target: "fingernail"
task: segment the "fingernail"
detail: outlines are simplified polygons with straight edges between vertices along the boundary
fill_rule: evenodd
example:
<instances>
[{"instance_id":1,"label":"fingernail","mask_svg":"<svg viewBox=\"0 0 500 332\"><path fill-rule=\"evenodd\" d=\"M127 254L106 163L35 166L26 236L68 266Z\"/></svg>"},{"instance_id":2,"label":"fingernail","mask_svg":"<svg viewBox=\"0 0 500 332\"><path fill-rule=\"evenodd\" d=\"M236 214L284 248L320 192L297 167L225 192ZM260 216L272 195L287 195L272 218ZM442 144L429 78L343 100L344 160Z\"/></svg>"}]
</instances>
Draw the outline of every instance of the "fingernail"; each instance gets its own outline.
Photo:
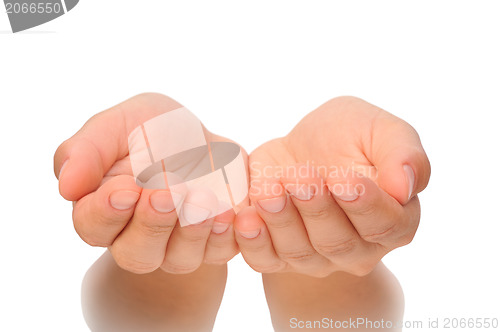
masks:
<instances>
[{"instance_id":1,"label":"fingernail","mask_svg":"<svg viewBox=\"0 0 500 332\"><path fill-rule=\"evenodd\" d=\"M201 223L207 219L211 213L211 211L207 209L198 206L191 203L184 203L182 211L184 217L188 223L193 224Z\"/></svg>"},{"instance_id":2,"label":"fingernail","mask_svg":"<svg viewBox=\"0 0 500 332\"><path fill-rule=\"evenodd\" d=\"M168 213L174 210L176 206L174 201L173 194L172 194L168 191L157 191L152 194L151 193L150 200L151 206L157 211L161 213Z\"/></svg>"},{"instance_id":3,"label":"fingernail","mask_svg":"<svg viewBox=\"0 0 500 332\"><path fill-rule=\"evenodd\" d=\"M409 191L408 200L410 199L413 193L415 182L415 175L413 169L408 165L403 165L403 168L406 174L407 181L409 186Z\"/></svg>"},{"instance_id":4,"label":"fingernail","mask_svg":"<svg viewBox=\"0 0 500 332\"><path fill-rule=\"evenodd\" d=\"M225 232L229 227L229 223L214 222L212 228L212 232L216 234L221 234Z\"/></svg>"},{"instance_id":5,"label":"fingernail","mask_svg":"<svg viewBox=\"0 0 500 332\"><path fill-rule=\"evenodd\" d=\"M305 201L311 200L314 195L315 195L315 191L313 187L309 185L303 184L289 184L285 186L285 188L289 194L300 200Z\"/></svg>"},{"instance_id":6,"label":"fingernail","mask_svg":"<svg viewBox=\"0 0 500 332\"><path fill-rule=\"evenodd\" d=\"M258 201L258 203L262 209L270 213L277 213L283 210L285 206L286 202L286 196L280 196L270 199L265 199Z\"/></svg>"},{"instance_id":7,"label":"fingernail","mask_svg":"<svg viewBox=\"0 0 500 332\"><path fill-rule=\"evenodd\" d=\"M257 237L260 234L261 230L259 229L251 231L239 231L239 234L243 237L248 239L252 239Z\"/></svg>"},{"instance_id":8,"label":"fingernail","mask_svg":"<svg viewBox=\"0 0 500 332\"><path fill-rule=\"evenodd\" d=\"M175 192L170 192L173 203L175 208L179 208L181 204L184 197L183 195Z\"/></svg>"},{"instance_id":9,"label":"fingernail","mask_svg":"<svg viewBox=\"0 0 500 332\"><path fill-rule=\"evenodd\" d=\"M69 159L65 161L61 167L59 172L58 179L59 181L61 178L61 174L62 176L63 171L69 160Z\"/></svg>"},{"instance_id":10,"label":"fingernail","mask_svg":"<svg viewBox=\"0 0 500 332\"><path fill-rule=\"evenodd\" d=\"M111 194L109 198L110 203L112 207L118 210L127 210L133 207L137 202L140 196L140 194L134 191L116 191Z\"/></svg>"},{"instance_id":11,"label":"fingernail","mask_svg":"<svg viewBox=\"0 0 500 332\"><path fill-rule=\"evenodd\" d=\"M329 188L330 192L337 198L343 201L347 202L351 202L355 200L359 197L359 195L355 187L351 184L344 184L338 183L331 186Z\"/></svg>"}]
</instances>

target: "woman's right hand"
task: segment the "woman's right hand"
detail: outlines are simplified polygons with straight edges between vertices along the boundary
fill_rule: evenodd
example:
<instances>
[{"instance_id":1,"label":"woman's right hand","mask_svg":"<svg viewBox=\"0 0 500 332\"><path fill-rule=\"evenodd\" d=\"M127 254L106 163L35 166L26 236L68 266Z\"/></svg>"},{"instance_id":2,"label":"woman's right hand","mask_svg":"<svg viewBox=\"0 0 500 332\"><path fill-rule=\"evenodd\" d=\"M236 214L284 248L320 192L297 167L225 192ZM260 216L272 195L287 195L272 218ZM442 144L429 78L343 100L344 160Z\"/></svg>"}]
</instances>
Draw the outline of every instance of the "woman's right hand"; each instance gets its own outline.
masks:
<instances>
[{"instance_id":1,"label":"woman's right hand","mask_svg":"<svg viewBox=\"0 0 500 332\"><path fill-rule=\"evenodd\" d=\"M148 120L159 115L182 107L179 103L165 96L157 94L141 94L92 117L75 135L61 144L54 155L54 171L59 180L60 193L66 199L74 202L73 219L76 231L84 241L93 246L108 247L118 265L125 270L136 273L148 273L160 268L169 273L181 274L195 271L202 263L215 264L224 264L239 252L234 238L233 225L234 213L232 209L213 218L210 218L199 224L180 227L177 221L177 215L170 191L143 189L136 184L131 167L128 146L128 133ZM185 199L193 210L189 213L197 215L214 207L205 205L211 201L206 192L189 192ZM229 141L206 131L205 135L213 141ZM248 158L243 151L244 159Z\"/></svg>"}]
</instances>

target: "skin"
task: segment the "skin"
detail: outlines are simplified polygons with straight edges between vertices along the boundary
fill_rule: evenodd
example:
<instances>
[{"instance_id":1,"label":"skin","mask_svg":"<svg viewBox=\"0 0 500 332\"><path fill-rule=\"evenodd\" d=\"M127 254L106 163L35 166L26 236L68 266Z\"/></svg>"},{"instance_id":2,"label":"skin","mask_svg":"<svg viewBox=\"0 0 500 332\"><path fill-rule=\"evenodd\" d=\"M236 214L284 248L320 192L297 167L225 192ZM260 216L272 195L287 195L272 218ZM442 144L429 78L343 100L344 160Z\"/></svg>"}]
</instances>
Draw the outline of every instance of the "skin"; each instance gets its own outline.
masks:
<instances>
[{"instance_id":1,"label":"skin","mask_svg":"<svg viewBox=\"0 0 500 332\"><path fill-rule=\"evenodd\" d=\"M304 322L311 321L321 321L325 318L341 322L347 321L351 319L364 318L373 322L387 321L394 322L403 321L404 299L402 290L397 280L381 262L371 273L362 277L357 277L345 272L335 272L324 278L318 278L296 273L276 273L264 275L264 286L273 324L274 331L294 331L292 317ZM360 325L355 331L402 331L396 327L381 329L364 328L369 326ZM307 331L325 331L325 328L312 328ZM352 330L348 328L343 330Z\"/></svg>"},{"instance_id":2,"label":"skin","mask_svg":"<svg viewBox=\"0 0 500 332\"><path fill-rule=\"evenodd\" d=\"M232 210L198 224L180 228L172 199L168 190L148 190L137 186L132 173L128 151L128 133L144 122L158 115L182 107L179 103L165 96L157 94L141 94L91 118L75 135L60 145L54 156L54 170L59 180L60 193L64 198L73 202L73 220L75 229L82 239L91 246L105 247L109 250L90 268L83 282L82 301L84 316L92 331L142 331L145 327L149 331L208 331L212 329L225 286L227 275L227 262L239 251L234 238L233 221L235 216ZM213 134L204 128L205 137L209 142L229 140ZM203 197L193 202L202 205L212 201L210 197ZM158 210L153 205L155 200L163 208ZM220 225L225 226L226 230L220 233ZM165 212L168 206L173 211ZM193 197L188 195L186 202ZM215 226L219 223L219 232Z\"/></svg>"},{"instance_id":3,"label":"skin","mask_svg":"<svg viewBox=\"0 0 500 332\"><path fill-rule=\"evenodd\" d=\"M420 207L417 194L426 187L430 176L430 165L416 131L404 121L358 98L340 97L326 103L308 115L285 137L268 142L254 151L249 158L251 181L250 198L253 205L240 211L235 221L236 238L245 261L255 270L261 272L275 331L293 330L290 326L290 317L297 317L302 320L317 320L334 315L337 320L359 317L396 322L402 319L404 303L402 291L397 281L379 260L390 251L411 242L418 226L420 215ZM336 172L322 166L337 165Z\"/></svg>"},{"instance_id":4,"label":"skin","mask_svg":"<svg viewBox=\"0 0 500 332\"><path fill-rule=\"evenodd\" d=\"M166 273L160 269L148 274L137 274L123 270L116 264L108 250L104 255L97 260L88 271L83 281L82 298L82 306L85 319L91 331L118 332L155 331L194 331L199 332L212 330L221 301L225 286L227 270L225 265L208 265L204 264L194 272L187 274L176 274Z\"/></svg>"},{"instance_id":5,"label":"skin","mask_svg":"<svg viewBox=\"0 0 500 332\"><path fill-rule=\"evenodd\" d=\"M306 116L287 136L267 143L255 150L249 157L251 182L250 195L252 206L241 210L235 221L236 237L241 251L248 264L262 273L293 272L324 278L333 272L342 271L362 276L371 272L383 256L393 249L410 243L417 229L420 216L420 206L417 194L426 187L430 176L430 166L416 131L404 121L360 99L351 97L340 97L326 103ZM414 174L411 181L405 171L409 166ZM313 193L304 200L304 192ZM335 169L325 167L336 165Z\"/></svg>"},{"instance_id":6,"label":"skin","mask_svg":"<svg viewBox=\"0 0 500 332\"><path fill-rule=\"evenodd\" d=\"M83 240L93 246L108 247L108 251L89 271L84 281L84 313L89 324L106 331L151 323L150 330L184 330L202 331L211 329L224 290L227 262L240 250L247 263L256 271L261 272L274 326L278 330L287 330L290 318L300 313L303 320L319 316L330 317L332 312L369 314L373 317L400 317L402 313L402 293L396 280L379 261L386 253L411 241L417 228L420 215L417 193L424 189L430 176L430 166L415 130L402 120L357 98L343 97L330 101L308 115L285 137L266 143L249 156L251 207L244 201L237 216L229 212L195 225L179 228L175 211L166 212L173 203L168 191L145 190L136 185L130 167L127 139L129 132L147 120L182 106L170 98L156 94L142 94L91 118L80 131L58 148L54 160L54 173L58 176L61 196L74 202L73 220L76 230ZM304 173L265 174L264 169L308 170ZM229 141L205 130L207 141ZM187 318L204 308L207 312L194 322ZM344 171L333 173L321 167L335 165ZM199 292L180 292L195 287ZM174 308L173 303L185 303L181 308ZM215 232L223 224L228 230ZM368 290L355 296L354 290ZM408 168L415 174L410 181Z\"/></svg>"},{"instance_id":7,"label":"skin","mask_svg":"<svg viewBox=\"0 0 500 332\"><path fill-rule=\"evenodd\" d=\"M224 264L238 252L232 227L235 212L230 211L196 225L180 227L169 190L158 190L144 189L136 185L132 172L128 152L128 134L135 128L151 118L183 106L168 97L157 94L143 94L130 99L93 117L71 138L60 145L54 156L55 172L58 176L60 193L66 199L74 202L73 219L76 231L85 242L93 246L107 247L117 263L122 269L139 274L149 273L160 268L166 272L177 274L190 273L199 268L202 263ZM230 141L204 129L208 141ZM211 231L214 223L219 223L227 226L227 230L219 235ZM162 207L170 207L170 212L159 211L153 207L153 201L160 201ZM203 204L212 201L209 197L195 202Z\"/></svg>"}]
</instances>

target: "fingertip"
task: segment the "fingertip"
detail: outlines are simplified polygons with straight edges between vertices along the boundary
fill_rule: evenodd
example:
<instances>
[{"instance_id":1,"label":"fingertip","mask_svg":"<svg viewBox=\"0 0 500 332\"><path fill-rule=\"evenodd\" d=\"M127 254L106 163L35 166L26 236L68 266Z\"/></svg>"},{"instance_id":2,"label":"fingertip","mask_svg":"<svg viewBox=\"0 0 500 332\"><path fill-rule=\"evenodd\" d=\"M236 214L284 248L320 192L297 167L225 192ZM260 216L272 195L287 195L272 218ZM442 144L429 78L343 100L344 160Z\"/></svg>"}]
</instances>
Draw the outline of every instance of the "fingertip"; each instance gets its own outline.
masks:
<instances>
[{"instance_id":1,"label":"fingertip","mask_svg":"<svg viewBox=\"0 0 500 332\"><path fill-rule=\"evenodd\" d=\"M270 178L268 179L260 179L252 180L249 191L249 197L251 202L256 202L263 199L267 199L279 196L285 195L285 190L281 182L278 178Z\"/></svg>"},{"instance_id":2,"label":"fingertip","mask_svg":"<svg viewBox=\"0 0 500 332\"><path fill-rule=\"evenodd\" d=\"M182 203L182 206L179 211L179 222L181 226L205 224L208 220L208 224L212 224L214 218L218 211L218 203L216 195L208 188L193 188L195 189L190 189Z\"/></svg>"},{"instance_id":3,"label":"fingertip","mask_svg":"<svg viewBox=\"0 0 500 332\"><path fill-rule=\"evenodd\" d=\"M98 152L88 145L84 144L77 147L73 147L67 154L67 157L60 168L58 176L59 176L59 191L62 197L68 200L73 201L77 200L87 194L96 190L103 179L103 171Z\"/></svg>"},{"instance_id":4,"label":"fingertip","mask_svg":"<svg viewBox=\"0 0 500 332\"><path fill-rule=\"evenodd\" d=\"M394 151L377 166L378 170L378 176L376 180L379 186L386 192L398 201L402 205L407 204L410 200L427 186L430 176L430 164L425 152L421 147L406 147Z\"/></svg>"},{"instance_id":5,"label":"fingertip","mask_svg":"<svg viewBox=\"0 0 500 332\"><path fill-rule=\"evenodd\" d=\"M92 161L83 162L79 163L78 160L72 160L67 162L64 168L64 172L61 172L59 179L59 191L62 197L70 201L75 201L89 193L95 191L98 187L103 177L101 172L91 169L96 166L88 166Z\"/></svg>"},{"instance_id":6,"label":"fingertip","mask_svg":"<svg viewBox=\"0 0 500 332\"><path fill-rule=\"evenodd\" d=\"M406 164L402 166L405 174L407 185L408 191L408 195L407 200L408 202L411 198L415 190L415 173L410 165Z\"/></svg>"},{"instance_id":7,"label":"fingertip","mask_svg":"<svg viewBox=\"0 0 500 332\"><path fill-rule=\"evenodd\" d=\"M68 148L68 141L65 141L57 148L54 154L53 161L53 166L54 174L58 180L59 179L62 173L62 170L65 165L69 159Z\"/></svg>"},{"instance_id":8,"label":"fingertip","mask_svg":"<svg viewBox=\"0 0 500 332\"><path fill-rule=\"evenodd\" d=\"M301 201L309 201L317 194L322 195L324 183L323 178L315 168L309 164L299 163L291 167L287 168L289 171L281 177L281 183L288 194Z\"/></svg>"},{"instance_id":9,"label":"fingertip","mask_svg":"<svg viewBox=\"0 0 500 332\"><path fill-rule=\"evenodd\" d=\"M221 223L233 223L236 215L232 207L225 208L225 207L221 210L225 210L224 211L215 216L215 221Z\"/></svg>"},{"instance_id":10,"label":"fingertip","mask_svg":"<svg viewBox=\"0 0 500 332\"><path fill-rule=\"evenodd\" d=\"M85 196L76 203L73 210L73 220L76 231L82 238L86 242L94 246L101 246L105 247L111 245L118 235L128 223L134 214L136 205L142 189L136 185L133 177L123 175L114 177L105 183L96 191Z\"/></svg>"},{"instance_id":11,"label":"fingertip","mask_svg":"<svg viewBox=\"0 0 500 332\"><path fill-rule=\"evenodd\" d=\"M251 206L242 209L236 216L234 223L234 228L236 232L240 235L245 238L254 238L258 236L261 232L263 224L262 220L258 214L255 207Z\"/></svg>"},{"instance_id":12,"label":"fingertip","mask_svg":"<svg viewBox=\"0 0 500 332\"><path fill-rule=\"evenodd\" d=\"M97 189L97 199L96 200L97 204L102 204L107 214L115 216L129 216L131 212L133 214L138 205L142 195L142 188L138 187L130 176L123 175L115 177Z\"/></svg>"},{"instance_id":13,"label":"fingertip","mask_svg":"<svg viewBox=\"0 0 500 332\"><path fill-rule=\"evenodd\" d=\"M336 200L345 203L351 203L359 201L370 195L372 191L372 187L377 185L369 178L361 174L354 171L351 171L343 176L337 175L329 176L327 179L327 188Z\"/></svg>"},{"instance_id":14,"label":"fingertip","mask_svg":"<svg viewBox=\"0 0 500 332\"><path fill-rule=\"evenodd\" d=\"M109 203L115 210L124 211L128 210L135 207L140 197L140 193L132 190L120 190L112 192L109 196Z\"/></svg>"},{"instance_id":15,"label":"fingertip","mask_svg":"<svg viewBox=\"0 0 500 332\"><path fill-rule=\"evenodd\" d=\"M230 225L234 223L235 213L232 207L226 207L225 205L221 205L223 206L222 208L219 206L222 211L215 216L214 221L212 225L212 232L216 234L223 234L229 229Z\"/></svg>"},{"instance_id":16,"label":"fingertip","mask_svg":"<svg viewBox=\"0 0 500 332\"><path fill-rule=\"evenodd\" d=\"M415 172L416 176L415 184L415 188L414 195L424 190L427 186L429 182L431 174L431 165L426 153L422 148L415 154L413 164L412 166Z\"/></svg>"}]
</instances>

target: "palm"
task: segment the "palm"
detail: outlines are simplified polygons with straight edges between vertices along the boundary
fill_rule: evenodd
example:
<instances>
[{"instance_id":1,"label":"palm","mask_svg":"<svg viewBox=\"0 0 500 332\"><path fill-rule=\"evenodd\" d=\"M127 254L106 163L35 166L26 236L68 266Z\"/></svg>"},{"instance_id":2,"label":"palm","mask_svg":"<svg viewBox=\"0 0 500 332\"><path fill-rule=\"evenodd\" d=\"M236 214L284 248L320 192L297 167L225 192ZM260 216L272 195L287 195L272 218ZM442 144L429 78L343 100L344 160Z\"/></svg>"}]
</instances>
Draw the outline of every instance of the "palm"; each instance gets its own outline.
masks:
<instances>
[{"instance_id":1,"label":"palm","mask_svg":"<svg viewBox=\"0 0 500 332\"><path fill-rule=\"evenodd\" d=\"M62 196L69 200L76 201L95 191L105 183L114 178L122 176L133 176L131 162L129 154L128 137L133 130L142 125L147 121L157 116L183 106L177 102L165 96L157 94L143 94L132 98L106 111L100 113L91 118L75 136L61 145L56 153L55 163L60 169L66 152L75 149L76 153L72 156L71 171L76 176L70 176L60 184ZM225 138L211 133L203 127L206 139L210 142L233 142ZM243 150L243 157L246 164L247 155Z\"/></svg>"},{"instance_id":2,"label":"palm","mask_svg":"<svg viewBox=\"0 0 500 332\"><path fill-rule=\"evenodd\" d=\"M349 105L335 108L323 107L309 114L286 136L266 143L254 151L250 157L252 163L282 167L297 164L307 164L315 167L320 171L321 175L326 176L325 171L346 171L351 168L375 180L376 176L376 170L371 160L372 150L372 132L377 123L377 119L381 114L379 109L366 107L366 104L357 109Z\"/></svg>"}]
</instances>

